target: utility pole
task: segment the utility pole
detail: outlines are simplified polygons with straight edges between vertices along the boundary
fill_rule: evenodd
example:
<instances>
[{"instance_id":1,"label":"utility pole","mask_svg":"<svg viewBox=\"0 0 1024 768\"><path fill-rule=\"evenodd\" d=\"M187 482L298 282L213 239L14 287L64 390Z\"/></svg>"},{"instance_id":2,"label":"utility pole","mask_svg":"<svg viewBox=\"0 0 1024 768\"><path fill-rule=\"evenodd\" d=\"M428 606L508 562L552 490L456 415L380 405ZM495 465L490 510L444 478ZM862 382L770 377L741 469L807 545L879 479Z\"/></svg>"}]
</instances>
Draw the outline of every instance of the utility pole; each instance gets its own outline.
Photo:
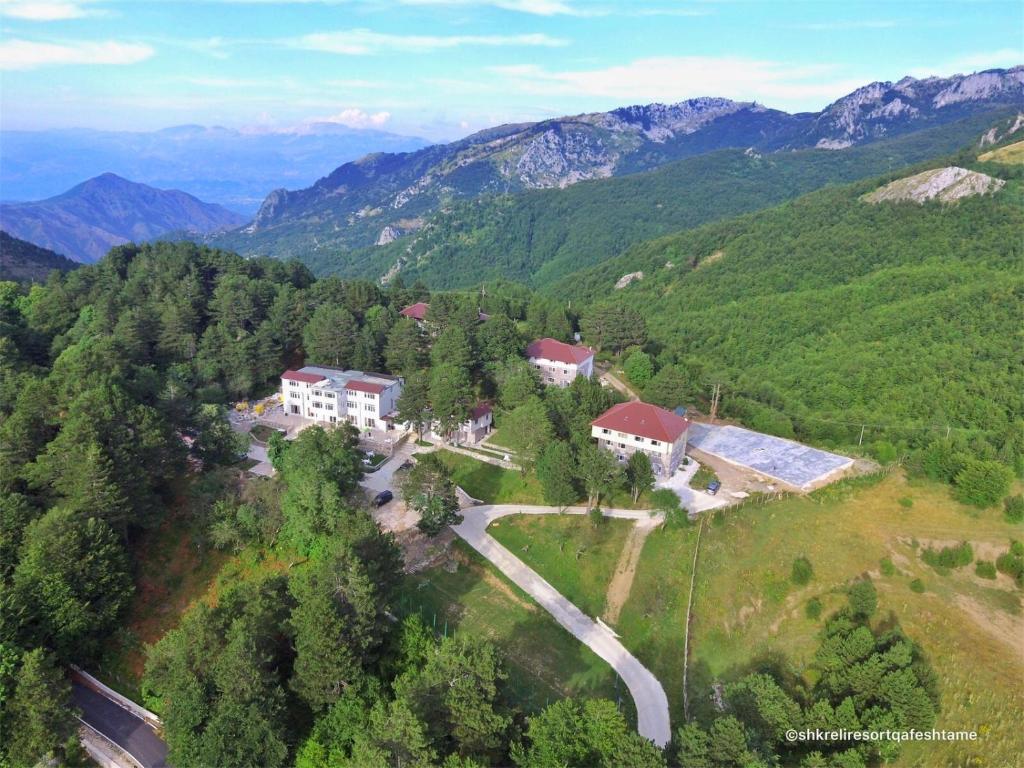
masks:
<instances>
[{"instance_id":1,"label":"utility pole","mask_svg":"<svg viewBox=\"0 0 1024 768\"><path fill-rule=\"evenodd\" d=\"M721 385L719 382L714 385L712 400L710 410L710 416L712 423L716 419L718 407L719 406Z\"/></svg>"},{"instance_id":2,"label":"utility pole","mask_svg":"<svg viewBox=\"0 0 1024 768\"><path fill-rule=\"evenodd\" d=\"M865 428L866 425L862 425L859 438L858 441L858 446L861 446L862 444Z\"/></svg>"}]
</instances>

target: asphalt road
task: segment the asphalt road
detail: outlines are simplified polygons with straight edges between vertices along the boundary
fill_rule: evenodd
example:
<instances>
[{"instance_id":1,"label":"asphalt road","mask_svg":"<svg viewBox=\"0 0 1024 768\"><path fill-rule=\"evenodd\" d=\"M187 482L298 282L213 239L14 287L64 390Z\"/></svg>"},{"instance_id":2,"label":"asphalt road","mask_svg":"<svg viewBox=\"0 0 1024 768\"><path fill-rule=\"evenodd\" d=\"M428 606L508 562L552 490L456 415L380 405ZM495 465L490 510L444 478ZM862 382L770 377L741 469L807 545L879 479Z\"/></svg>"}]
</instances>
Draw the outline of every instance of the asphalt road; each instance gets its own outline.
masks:
<instances>
[{"instance_id":1,"label":"asphalt road","mask_svg":"<svg viewBox=\"0 0 1024 768\"><path fill-rule=\"evenodd\" d=\"M165 743L148 724L125 709L94 691L76 682L72 682L72 702L82 713L82 720L134 758L145 768L165 768L168 749Z\"/></svg>"},{"instance_id":2,"label":"asphalt road","mask_svg":"<svg viewBox=\"0 0 1024 768\"><path fill-rule=\"evenodd\" d=\"M662 685L616 638L610 630L585 614L486 532L491 521L501 516L518 513L533 514L557 514L558 510L551 507L520 505L485 505L463 509L464 522L452 527L458 534L516 584L530 595L564 627L613 667L628 687L637 709L639 733L659 746L665 746L671 738L668 701ZM606 516L644 520L649 519L649 511L605 509ZM568 508L567 513L584 514L583 508Z\"/></svg>"}]
</instances>

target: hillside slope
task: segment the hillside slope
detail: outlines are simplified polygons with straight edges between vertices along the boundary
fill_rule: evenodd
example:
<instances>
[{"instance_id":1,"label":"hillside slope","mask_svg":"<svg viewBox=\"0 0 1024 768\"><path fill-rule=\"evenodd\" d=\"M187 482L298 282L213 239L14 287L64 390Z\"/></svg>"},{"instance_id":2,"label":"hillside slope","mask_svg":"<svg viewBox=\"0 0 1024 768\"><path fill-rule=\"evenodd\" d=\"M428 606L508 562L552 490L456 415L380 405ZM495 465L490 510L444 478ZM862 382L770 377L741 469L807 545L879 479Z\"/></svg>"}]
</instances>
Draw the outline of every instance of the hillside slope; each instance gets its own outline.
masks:
<instances>
[{"instance_id":1,"label":"hillside slope","mask_svg":"<svg viewBox=\"0 0 1024 768\"><path fill-rule=\"evenodd\" d=\"M113 246L131 241L146 241L171 233L204 234L237 226L245 218L218 205L206 203L188 194L175 190L161 190L135 183L109 173L89 180L60 195L43 201L0 205L0 218L4 228L14 236L45 248L67 254L74 260L87 263L97 261Z\"/></svg>"},{"instance_id":2,"label":"hillside slope","mask_svg":"<svg viewBox=\"0 0 1024 768\"><path fill-rule=\"evenodd\" d=\"M276 190L267 197L251 225L215 240L216 244L245 253L323 261L343 253L417 231L424 224L424 216L456 199L542 188L561 188L583 181L653 169L671 161L728 147L752 148L760 152L816 147L836 150L960 119L981 109L1024 104L1024 67L948 78L904 79L896 83L872 83L835 102L820 113L789 114L754 104L709 97L672 104L641 105L526 124L499 126L452 143L401 154L380 153L343 165L305 190Z\"/></svg>"},{"instance_id":3,"label":"hillside slope","mask_svg":"<svg viewBox=\"0 0 1024 768\"><path fill-rule=\"evenodd\" d=\"M1000 120L989 112L961 121L843 151L811 150L764 154L748 150L723 150L671 163L651 172L577 184L565 189L539 190L453 202L431 217L419 232L384 246L361 249L340 259L333 253L306 262L317 272L374 279L399 272L407 284L418 278L437 288L465 287L487 279L509 277L542 288L565 275L615 256L636 242L774 205L831 183L842 183L872 176L960 149L993 127L1012 119L1015 111Z\"/></svg>"},{"instance_id":4,"label":"hillside slope","mask_svg":"<svg viewBox=\"0 0 1024 768\"><path fill-rule=\"evenodd\" d=\"M56 253L11 236L0 229L0 280L9 280L17 282L43 282L52 270L66 272L79 267L78 263Z\"/></svg>"},{"instance_id":5,"label":"hillside slope","mask_svg":"<svg viewBox=\"0 0 1024 768\"><path fill-rule=\"evenodd\" d=\"M1024 286L1021 270L1024 205L1021 182L1012 179L996 194L963 198L955 206L937 202L868 204L859 197L881 185L872 181L818 191L778 207L644 243L611 261L569 277L552 291L578 307L595 300L628 306L644 315L660 364L681 363L687 382L677 394L685 402L702 403L713 383L722 383L724 409L755 428L832 443L856 443L863 424L867 438L916 443L954 429L989 437L1004 435L1022 415L1019 394L1024 388L1015 333L1021 327ZM643 270L645 277L618 291L612 286L624 274Z\"/></svg>"}]
</instances>

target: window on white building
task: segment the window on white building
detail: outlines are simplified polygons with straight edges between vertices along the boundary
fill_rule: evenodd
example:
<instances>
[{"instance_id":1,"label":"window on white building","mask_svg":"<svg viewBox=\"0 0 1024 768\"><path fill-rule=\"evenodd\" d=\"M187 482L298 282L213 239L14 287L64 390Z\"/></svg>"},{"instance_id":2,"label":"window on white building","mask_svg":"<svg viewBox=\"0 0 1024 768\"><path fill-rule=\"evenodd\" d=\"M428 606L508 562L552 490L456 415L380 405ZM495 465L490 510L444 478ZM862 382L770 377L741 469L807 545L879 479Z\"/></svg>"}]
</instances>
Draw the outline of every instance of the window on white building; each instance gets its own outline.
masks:
<instances>
[{"instance_id":1,"label":"window on white building","mask_svg":"<svg viewBox=\"0 0 1024 768\"><path fill-rule=\"evenodd\" d=\"M293 380L288 380L288 385L292 387L297 387L299 383Z\"/></svg>"},{"instance_id":2,"label":"window on white building","mask_svg":"<svg viewBox=\"0 0 1024 768\"><path fill-rule=\"evenodd\" d=\"M366 421L366 426L371 428L375 427L375 420L373 419L367 418Z\"/></svg>"},{"instance_id":3,"label":"window on white building","mask_svg":"<svg viewBox=\"0 0 1024 768\"><path fill-rule=\"evenodd\" d=\"M375 404L370 403L366 403L365 405L364 403L364 410L371 412L375 412L376 408Z\"/></svg>"}]
</instances>

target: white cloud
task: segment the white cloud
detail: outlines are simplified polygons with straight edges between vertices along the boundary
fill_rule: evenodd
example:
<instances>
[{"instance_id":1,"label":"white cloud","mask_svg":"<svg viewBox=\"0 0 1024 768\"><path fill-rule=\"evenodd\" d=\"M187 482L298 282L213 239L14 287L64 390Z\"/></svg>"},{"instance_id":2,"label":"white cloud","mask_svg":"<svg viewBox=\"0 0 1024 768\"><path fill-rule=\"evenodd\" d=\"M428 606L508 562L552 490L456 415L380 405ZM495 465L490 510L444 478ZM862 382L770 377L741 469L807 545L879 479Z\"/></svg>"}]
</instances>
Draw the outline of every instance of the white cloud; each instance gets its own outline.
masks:
<instances>
[{"instance_id":1,"label":"white cloud","mask_svg":"<svg viewBox=\"0 0 1024 768\"><path fill-rule=\"evenodd\" d=\"M490 71L502 77L503 81L496 84L496 88L543 95L564 94L604 97L617 103L672 102L699 96L724 96L736 99L757 101L773 107L805 109L824 104L848 93L864 83L864 78L833 78L831 68L824 66L790 66L778 62L734 57L654 57L636 60L627 64L598 69L551 71L535 65L492 67Z\"/></svg>"},{"instance_id":2,"label":"white cloud","mask_svg":"<svg viewBox=\"0 0 1024 768\"><path fill-rule=\"evenodd\" d=\"M46 22L80 18L90 13L80 2L22 0L0 0L0 15L7 17L24 20Z\"/></svg>"},{"instance_id":3,"label":"white cloud","mask_svg":"<svg viewBox=\"0 0 1024 768\"><path fill-rule=\"evenodd\" d=\"M85 65L102 64L111 65L134 64L150 58L156 52L149 45L111 41L55 43L34 42L22 39L9 39L0 42L0 70L26 70L48 65Z\"/></svg>"},{"instance_id":4,"label":"white cloud","mask_svg":"<svg viewBox=\"0 0 1024 768\"><path fill-rule=\"evenodd\" d=\"M958 56L939 65L913 68L910 73L913 77L924 78L932 76L949 76L955 74L966 74L992 68L1007 68L1024 64L1024 49L1005 48L996 50Z\"/></svg>"},{"instance_id":5,"label":"white cloud","mask_svg":"<svg viewBox=\"0 0 1024 768\"><path fill-rule=\"evenodd\" d=\"M359 108L347 108L336 114L324 118L316 119L310 122L325 122L342 124L354 128L371 128L384 126L390 119L392 115L386 111L382 111L370 114Z\"/></svg>"},{"instance_id":6,"label":"white cloud","mask_svg":"<svg viewBox=\"0 0 1024 768\"><path fill-rule=\"evenodd\" d=\"M781 28L798 30L815 31L840 31L860 29L887 29L899 26L898 22L891 20L868 20L841 20L826 22L806 22L780 25Z\"/></svg>"},{"instance_id":7,"label":"white cloud","mask_svg":"<svg viewBox=\"0 0 1024 768\"><path fill-rule=\"evenodd\" d=\"M506 10L541 16L568 15L589 15L587 11L583 11L562 0L400 0L402 5L447 6L463 7L480 6L489 6Z\"/></svg>"},{"instance_id":8,"label":"white cloud","mask_svg":"<svg viewBox=\"0 0 1024 768\"><path fill-rule=\"evenodd\" d=\"M365 55L377 53L383 50L418 53L425 53L464 46L533 46L554 47L568 45L567 41L541 34L497 35L457 35L445 36L423 35L400 35L376 32L366 29L354 29L309 34L291 41L292 45L301 49L348 55Z\"/></svg>"}]
</instances>

